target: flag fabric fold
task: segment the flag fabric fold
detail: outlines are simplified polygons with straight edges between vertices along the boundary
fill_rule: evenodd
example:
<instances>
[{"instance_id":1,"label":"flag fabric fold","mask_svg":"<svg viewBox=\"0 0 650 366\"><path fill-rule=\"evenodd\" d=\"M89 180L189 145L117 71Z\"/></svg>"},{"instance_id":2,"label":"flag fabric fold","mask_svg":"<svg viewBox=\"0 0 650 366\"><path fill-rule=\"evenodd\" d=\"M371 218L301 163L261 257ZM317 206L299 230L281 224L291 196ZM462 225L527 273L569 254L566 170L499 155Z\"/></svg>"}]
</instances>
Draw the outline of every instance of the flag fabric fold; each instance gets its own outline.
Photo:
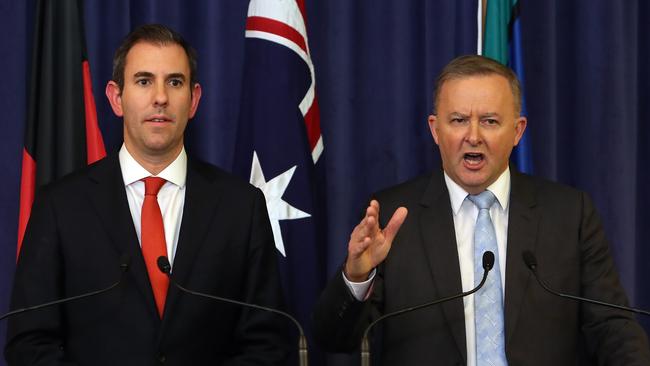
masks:
<instances>
[{"instance_id":1,"label":"flag fabric fold","mask_svg":"<svg viewBox=\"0 0 650 366\"><path fill-rule=\"evenodd\" d=\"M521 85L522 95L522 108L521 115L526 117L527 113L525 97L525 83L523 59L521 43L521 29L519 13L519 0L487 0L482 52L483 55L494 59L514 70L517 75ZM533 173L533 168L530 133L526 131L513 153L513 161L519 170L526 173Z\"/></svg>"},{"instance_id":2,"label":"flag fabric fold","mask_svg":"<svg viewBox=\"0 0 650 366\"><path fill-rule=\"evenodd\" d=\"M39 0L36 6L36 12L28 106L22 164L18 240L18 254L30 213L35 191L39 187L75 170L100 159L106 155L101 132L99 128L90 78L90 70L87 59L84 32L82 0Z\"/></svg>"},{"instance_id":3,"label":"flag fabric fold","mask_svg":"<svg viewBox=\"0 0 650 366\"><path fill-rule=\"evenodd\" d=\"M324 147L320 126L315 74L308 44L304 1L252 0L249 6L246 27L245 58L241 107L233 170L264 192L278 255L285 296L289 312L296 316L303 326L309 327L310 312L324 282L325 266L324 208L322 199Z\"/></svg>"}]
</instances>

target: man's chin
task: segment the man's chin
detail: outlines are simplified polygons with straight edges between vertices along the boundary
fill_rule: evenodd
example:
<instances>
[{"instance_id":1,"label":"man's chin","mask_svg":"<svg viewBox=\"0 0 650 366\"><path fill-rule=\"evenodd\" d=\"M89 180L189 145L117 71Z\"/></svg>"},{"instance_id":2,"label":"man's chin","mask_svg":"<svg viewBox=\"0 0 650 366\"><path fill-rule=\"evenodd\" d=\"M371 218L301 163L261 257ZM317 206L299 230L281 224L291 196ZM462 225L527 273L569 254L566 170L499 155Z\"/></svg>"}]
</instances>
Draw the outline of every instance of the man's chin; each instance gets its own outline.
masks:
<instances>
[{"instance_id":1,"label":"man's chin","mask_svg":"<svg viewBox=\"0 0 650 366\"><path fill-rule=\"evenodd\" d=\"M489 184L488 183L488 177L480 172L476 172L472 174L463 173L457 176L459 180L457 183L466 190L469 194L477 194L485 190Z\"/></svg>"},{"instance_id":2,"label":"man's chin","mask_svg":"<svg viewBox=\"0 0 650 366\"><path fill-rule=\"evenodd\" d=\"M145 144L145 146L148 154L155 156L166 155L177 151L182 148L182 144L173 144L168 141L151 141Z\"/></svg>"}]
</instances>

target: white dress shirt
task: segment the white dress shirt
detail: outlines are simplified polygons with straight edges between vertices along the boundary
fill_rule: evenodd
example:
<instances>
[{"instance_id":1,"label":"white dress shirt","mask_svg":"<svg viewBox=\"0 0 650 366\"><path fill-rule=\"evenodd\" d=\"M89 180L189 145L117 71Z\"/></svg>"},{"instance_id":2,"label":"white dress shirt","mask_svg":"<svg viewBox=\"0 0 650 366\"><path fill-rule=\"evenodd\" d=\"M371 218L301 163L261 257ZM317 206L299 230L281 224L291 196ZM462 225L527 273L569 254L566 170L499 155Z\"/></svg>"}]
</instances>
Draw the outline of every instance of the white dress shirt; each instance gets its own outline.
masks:
<instances>
[{"instance_id":1,"label":"white dress shirt","mask_svg":"<svg viewBox=\"0 0 650 366\"><path fill-rule=\"evenodd\" d=\"M187 156L183 147L177 158L168 166L156 176L165 179L166 183L162 186L158 194L157 199L162 213L167 253L170 262L173 266L182 219L186 184ZM145 191L144 183L142 179L153 175L138 163L131 155L123 144L119 152L119 160L127 196L129 207L138 239L141 246L141 213Z\"/></svg>"},{"instance_id":2,"label":"white dress shirt","mask_svg":"<svg viewBox=\"0 0 650 366\"><path fill-rule=\"evenodd\" d=\"M445 181L450 195L458 252L462 286L464 292L474 288L474 231L479 209L467 198L468 193L445 174ZM496 181L486 189L495 195L499 204L494 204L490 209L490 214L495 230L497 241L499 266L501 274L502 294L505 294L505 281L507 236L510 189L510 172L507 168ZM467 354L467 366L476 366L476 353L474 307L474 295L463 297L464 306Z\"/></svg>"},{"instance_id":3,"label":"white dress shirt","mask_svg":"<svg viewBox=\"0 0 650 366\"><path fill-rule=\"evenodd\" d=\"M479 209L467 198L469 194L445 173L444 177L449 193L453 216L458 253L462 287L464 293L474 288L474 245L473 240L475 227ZM505 294L505 281L507 236L511 175L508 167L491 186L486 188L496 196L498 204L493 205L490 210L490 215L495 228L498 250L498 258L501 274L502 294ZM463 298L464 306L467 353L467 366L476 366L475 324L474 319L474 298L472 294ZM375 274L374 269L367 281L360 283L353 283L343 276L347 285L357 300L361 301L369 297L368 292Z\"/></svg>"}]
</instances>

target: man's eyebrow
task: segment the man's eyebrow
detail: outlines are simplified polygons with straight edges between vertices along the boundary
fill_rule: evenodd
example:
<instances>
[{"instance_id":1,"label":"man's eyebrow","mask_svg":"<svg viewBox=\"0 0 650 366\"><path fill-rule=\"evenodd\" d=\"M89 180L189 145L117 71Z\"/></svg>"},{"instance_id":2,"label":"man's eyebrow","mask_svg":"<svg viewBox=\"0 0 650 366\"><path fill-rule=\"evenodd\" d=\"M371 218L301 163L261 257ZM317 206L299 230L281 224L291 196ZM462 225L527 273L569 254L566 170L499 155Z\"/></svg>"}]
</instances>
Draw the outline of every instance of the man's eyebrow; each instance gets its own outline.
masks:
<instances>
[{"instance_id":1,"label":"man's eyebrow","mask_svg":"<svg viewBox=\"0 0 650 366\"><path fill-rule=\"evenodd\" d=\"M153 78L154 74L150 72L146 71L138 71L140 72L136 72L133 76L135 78L145 77L146 78ZM177 79L186 80L186 76L182 73L178 72L180 73L171 73L166 75L166 79L173 79L171 78Z\"/></svg>"},{"instance_id":2,"label":"man's eyebrow","mask_svg":"<svg viewBox=\"0 0 650 366\"><path fill-rule=\"evenodd\" d=\"M459 112L452 112L447 116L450 118L469 118L469 115L464 114Z\"/></svg>"},{"instance_id":3,"label":"man's eyebrow","mask_svg":"<svg viewBox=\"0 0 650 366\"><path fill-rule=\"evenodd\" d=\"M139 71L134 74L133 77L137 78L141 77L145 77L149 78L153 77L153 73L145 71Z\"/></svg>"},{"instance_id":4,"label":"man's eyebrow","mask_svg":"<svg viewBox=\"0 0 650 366\"><path fill-rule=\"evenodd\" d=\"M167 75L166 78L169 79L175 78L176 79L180 79L184 81L186 78L186 76L182 73L171 73Z\"/></svg>"},{"instance_id":5,"label":"man's eyebrow","mask_svg":"<svg viewBox=\"0 0 650 366\"><path fill-rule=\"evenodd\" d=\"M484 113L480 115L480 117L481 119L495 117L500 117L500 114L496 112L487 112L489 113Z\"/></svg>"}]
</instances>

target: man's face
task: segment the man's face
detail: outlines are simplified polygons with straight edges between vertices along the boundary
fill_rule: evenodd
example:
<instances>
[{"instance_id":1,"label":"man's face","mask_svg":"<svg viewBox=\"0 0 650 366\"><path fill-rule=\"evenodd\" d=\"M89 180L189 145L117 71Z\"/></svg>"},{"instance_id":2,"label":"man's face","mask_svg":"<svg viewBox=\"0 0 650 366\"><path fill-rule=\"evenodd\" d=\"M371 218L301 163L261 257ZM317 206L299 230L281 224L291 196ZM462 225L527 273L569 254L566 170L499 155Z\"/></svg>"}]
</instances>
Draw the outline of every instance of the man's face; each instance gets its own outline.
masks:
<instances>
[{"instance_id":1,"label":"man's face","mask_svg":"<svg viewBox=\"0 0 650 366\"><path fill-rule=\"evenodd\" d=\"M507 79L499 75L488 75L449 80L442 85L438 100L437 115L429 117L430 129L434 139L440 150L444 170L451 179L471 194L477 194L483 191L501 175L507 167L512 149L517 145L523 134L526 126L526 119L515 114L514 99Z\"/></svg>"},{"instance_id":2,"label":"man's face","mask_svg":"<svg viewBox=\"0 0 650 366\"><path fill-rule=\"evenodd\" d=\"M127 54L124 72L124 86L122 91L113 80L107 84L106 92L114 112L124 120L124 143L129 152L137 159L174 158L183 147L183 136L188 120L194 116L201 94L201 88L197 83L193 88L190 84L190 70L188 58L182 47L176 44L158 45L143 42L135 44Z\"/></svg>"}]
</instances>

